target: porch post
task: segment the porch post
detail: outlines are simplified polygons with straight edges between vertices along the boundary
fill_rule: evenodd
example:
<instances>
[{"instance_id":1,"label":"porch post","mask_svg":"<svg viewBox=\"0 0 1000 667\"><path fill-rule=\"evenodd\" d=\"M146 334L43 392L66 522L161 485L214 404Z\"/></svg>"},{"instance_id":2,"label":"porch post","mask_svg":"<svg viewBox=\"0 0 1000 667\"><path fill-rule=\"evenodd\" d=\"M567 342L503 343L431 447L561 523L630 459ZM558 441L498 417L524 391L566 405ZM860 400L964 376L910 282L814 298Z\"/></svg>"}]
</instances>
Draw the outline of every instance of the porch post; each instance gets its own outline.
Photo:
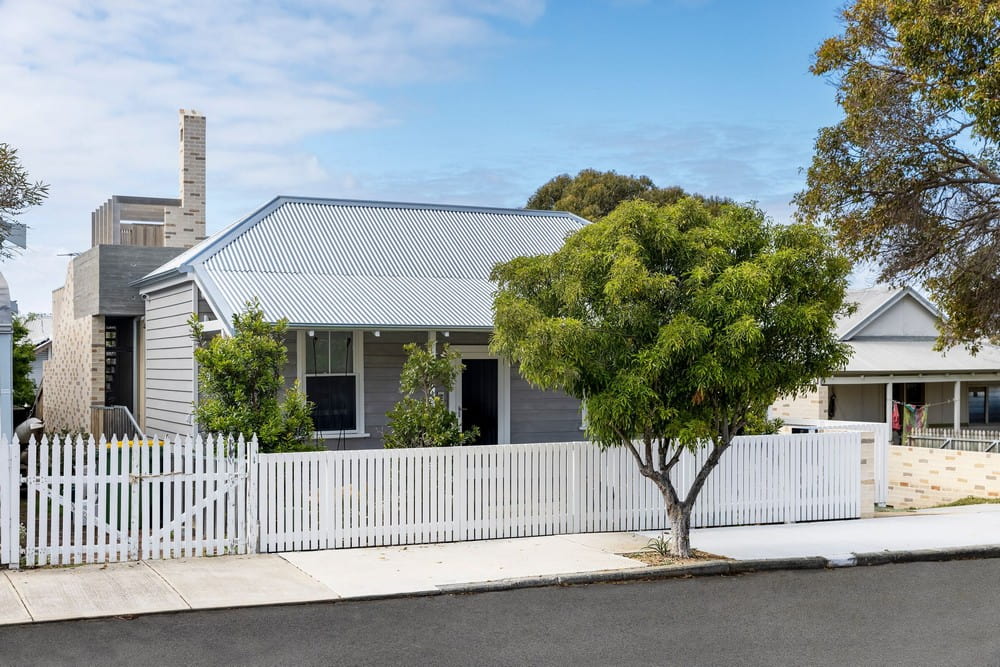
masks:
<instances>
[{"instance_id":1,"label":"porch post","mask_svg":"<svg viewBox=\"0 0 1000 667\"><path fill-rule=\"evenodd\" d=\"M953 422L954 430L956 433L960 430L961 422L961 381L957 380L954 383L953 415Z\"/></svg>"},{"instance_id":2,"label":"porch post","mask_svg":"<svg viewBox=\"0 0 1000 667\"><path fill-rule=\"evenodd\" d=\"M893 393L893 382L887 380L885 394L885 422L891 429L892 423L892 413L893 405L892 401Z\"/></svg>"}]
</instances>

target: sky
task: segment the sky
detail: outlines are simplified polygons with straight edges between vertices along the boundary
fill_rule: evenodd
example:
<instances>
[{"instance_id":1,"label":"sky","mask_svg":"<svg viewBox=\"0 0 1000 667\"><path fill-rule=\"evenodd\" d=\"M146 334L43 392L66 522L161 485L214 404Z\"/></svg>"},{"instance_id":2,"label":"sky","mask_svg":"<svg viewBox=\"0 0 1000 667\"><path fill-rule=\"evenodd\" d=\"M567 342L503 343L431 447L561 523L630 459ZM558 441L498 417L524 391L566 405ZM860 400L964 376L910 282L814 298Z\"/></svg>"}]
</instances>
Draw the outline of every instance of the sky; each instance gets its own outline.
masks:
<instances>
[{"instance_id":1,"label":"sky","mask_svg":"<svg viewBox=\"0 0 1000 667\"><path fill-rule=\"evenodd\" d=\"M111 195L178 196L177 109L195 109L207 116L207 227L212 234L279 194L518 207L549 178L587 168L648 175L658 185L757 203L778 223L791 220L791 197L802 187L817 130L840 120L832 84L807 72L816 47L839 30L837 11L843 0L355 0L187 3L174 0L140 3L127 0L0 0L0 141L15 146L30 175L51 185L49 200L22 217L29 226L28 249L0 265L23 312L50 312L52 291L64 283L68 255L90 248L90 213Z\"/></svg>"}]
</instances>

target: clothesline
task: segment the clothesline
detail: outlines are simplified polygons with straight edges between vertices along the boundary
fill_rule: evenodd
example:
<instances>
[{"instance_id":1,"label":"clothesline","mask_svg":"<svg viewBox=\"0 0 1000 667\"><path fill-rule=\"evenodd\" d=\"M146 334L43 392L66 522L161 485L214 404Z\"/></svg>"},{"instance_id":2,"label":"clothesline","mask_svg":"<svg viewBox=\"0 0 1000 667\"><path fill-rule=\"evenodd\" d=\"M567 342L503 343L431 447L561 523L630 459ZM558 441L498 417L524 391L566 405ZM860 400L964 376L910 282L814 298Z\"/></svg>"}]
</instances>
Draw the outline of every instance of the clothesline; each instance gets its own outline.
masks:
<instances>
[{"instance_id":1,"label":"clothesline","mask_svg":"<svg viewBox=\"0 0 1000 667\"><path fill-rule=\"evenodd\" d=\"M941 405L945 405L954 403L955 399L946 399L948 400L932 403L919 404L908 403L903 401L893 400L892 403L904 406L910 406L915 408L920 407L927 408Z\"/></svg>"}]
</instances>

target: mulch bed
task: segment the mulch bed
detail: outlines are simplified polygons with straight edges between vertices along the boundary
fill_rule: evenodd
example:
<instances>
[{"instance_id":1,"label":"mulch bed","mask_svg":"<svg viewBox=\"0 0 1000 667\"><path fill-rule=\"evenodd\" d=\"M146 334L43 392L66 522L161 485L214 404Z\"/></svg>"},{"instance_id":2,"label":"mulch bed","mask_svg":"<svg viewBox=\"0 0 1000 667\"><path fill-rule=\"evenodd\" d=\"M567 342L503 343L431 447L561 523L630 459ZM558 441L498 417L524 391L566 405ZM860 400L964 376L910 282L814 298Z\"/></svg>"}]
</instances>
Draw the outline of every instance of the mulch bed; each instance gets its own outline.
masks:
<instances>
[{"instance_id":1,"label":"mulch bed","mask_svg":"<svg viewBox=\"0 0 1000 667\"><path fill-rule=\"evenodd\" d=\"M647 565L656 566L674 565L679 566L700 563L708 561L730 560L729 558L697 550L692 550L692 558L683 558L665 557L653 551L643 551L620 554L625 557L637 560Z\"/></svg>"}]
</instances>

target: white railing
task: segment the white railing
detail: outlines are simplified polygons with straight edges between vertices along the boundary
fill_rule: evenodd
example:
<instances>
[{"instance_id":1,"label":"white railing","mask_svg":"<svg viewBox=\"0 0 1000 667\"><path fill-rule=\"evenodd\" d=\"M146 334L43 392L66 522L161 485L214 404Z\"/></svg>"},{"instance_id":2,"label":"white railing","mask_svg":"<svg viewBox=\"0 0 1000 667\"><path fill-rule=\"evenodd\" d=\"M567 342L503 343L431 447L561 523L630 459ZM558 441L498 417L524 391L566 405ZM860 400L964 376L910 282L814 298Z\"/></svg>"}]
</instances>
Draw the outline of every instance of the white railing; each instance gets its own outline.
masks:
<instances>
[{"instance_id":1,"label":"white railing","mask_svg":"<svg viewBox=\"0 0 1000 667\"><path fill-rule=\"evenodd\" d=\"M569 533L665 529L669 526L662 497L653 483L641 476L627 449L601 450L590 442L260 455L258 484L259 550L268 552L470 540ZM860 434L844 433L738 437L708 480L692 512L692 526L697 527L853 518L860 516ZM676 471L675 484L685 493L708 450L703 448L695 454L685 453Z\"/></svg>"},{"instance_id":2,"label":"white railing","mask_svg":"<svg viewBox=\"0 0 1000 667\"><path fill-rule=\"evenodd\" d=\"M255 444L221 437L99 441L78 439L54 439L28 444L27 495L25 561L28 566L112 562L130 560L246 553L253 540L246 503L250 464L255 460Z\"/></svg>"},{"instance_id":3,"label":"white railing","mask_svg":"<svg viewBox=\"0 0 1000 667\"><path fill-rule=\"evenodd\" d=\"M24 561L28 566L56 565L244 553L423 543L584 532L657 530L669 527L663 501L655 485L643 477L626 449L602 450L588 442L369 451L257 454L255 442L218 438L88 441L48 439L27 447L28 471L23 481L19 475L20 446L0 445L0 557L16 568L19 557L19 488L26 486ZM701 527L855 518L861 514L860 436L858 432L738 437L709 478L692 512L692 526ZM674 483L685 494L709 449L686 452L675 470Z\"/></svg>"},{"instance_id":4,"label":"white railing","mask_svg":"<svg viewBox=\"0 0 1000 667\"><path fill-rule=\"evenodd\" d=\"M843 431L871 432L875 435L874 460L875 490L875 503L881 506L886 504L888 500L888 464L889 448L892 444L893 434L890 424L880 422L857 422L834 420L812 419L790 419L783 422L785 426L791 428L800 428L805 427L820 433Z\"/></svg>"},{"instance_id":5,"label":"white railing","mask_svg":"<svg viewBox=\"0 0 1000 667\"><path fill-rule=\"evenodd\" d=\"M951 428L914 428L906 433L903 444L907 446L924 447L990 453L1000 452L1000 431L990 430L968 429L964 428L957 431Z\"/></svg>"}]
</instances>

